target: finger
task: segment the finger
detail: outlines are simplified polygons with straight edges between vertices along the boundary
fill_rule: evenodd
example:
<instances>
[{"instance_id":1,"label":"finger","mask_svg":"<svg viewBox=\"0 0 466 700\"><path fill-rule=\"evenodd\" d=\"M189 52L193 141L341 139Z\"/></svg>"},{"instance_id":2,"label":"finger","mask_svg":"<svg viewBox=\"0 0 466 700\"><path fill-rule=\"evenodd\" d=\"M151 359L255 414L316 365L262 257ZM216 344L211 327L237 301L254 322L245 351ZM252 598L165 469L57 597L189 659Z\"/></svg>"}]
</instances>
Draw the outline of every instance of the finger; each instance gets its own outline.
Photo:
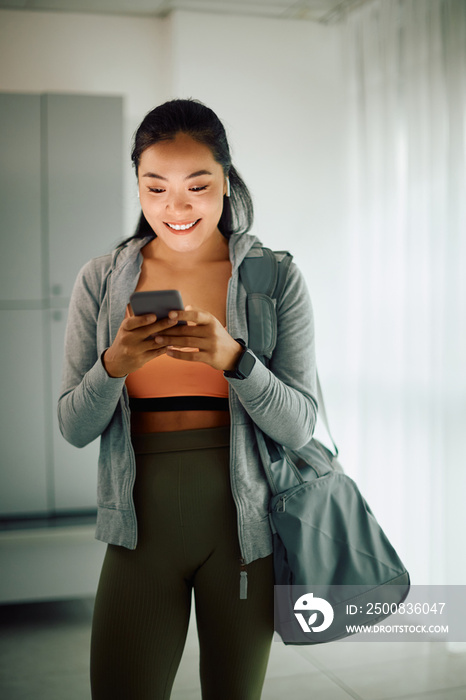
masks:
<instances>
[{"instance_id":1,"label":"finger","mask_svg":"<svg viewBox=\"0 0 466 700\"><path fill-rule=\"evenodd\" d=\"M167 317L155 322L150 328L150 330L154 329L157 332L163 331L168 328L172 328L177 325L177 319L171 319Z\"/></svg>"},{"instance_id":2,"label":"finger","mask_svg":"<svg viewBox=\"0 0 466 700\"><path fill-rule=\"evenodd\" d=\"M188 361L202 361L206 354L201 351L197 352L177 350L170 347L166 351L167 355L173 358Z\"/></svg>"},{"instance_id":3,"label":"finger","mask_svg":"<svg viewBox=\"0 0 466 700\"><path fill-rule=\"evenodd\" d=\"M142 334L151 333L155 334L155 333L163 331L176 325L177 321L175 319L165 318L158 320L155 314L150 314L146 316L136 316L131 319L127 319L127 330L140 330ZM139 321L135 321L134 319L139 319Z\"/></svg>"},{"instance_id":4,"label":"finger","mask_svg":"<svg viewBox=\"0 0 466 700\"><path fill-rule=\"evenodd\" d=\"M145 315L133 315L125 319L126 329L131 330L141 327L147 326L156 322L157 318L155 314L149 314Z\"/></svg>"},{"instance_id":5,"label":"finger","mask_svg":"<svg viewBox=\"0 0 466 700\"><path fill-rule=\"evenodd\" d=\"M154 336L159 336L164 340L178 339L199 338L205 338L210 335L209 330L211 326L205 325L186 325L176 326L169 329L160 329Z\"/></svg>"},{"instance_id":6,"label":"finger","mask_svg":"<svg viewBox=\"0 0 466 700\"><path fill-rule=\"evenodd\" d=\"M145 361L149 361L158 357L166 353L167 347L157 348L152 347L152 348L147 350L143 352L143 356L145 360Z\"/></svg>"},{"instance_id":7,"label":"finger","mask_svg":"<svg viewBox=\"0 0 466 700\"><path fill-rule=\"evenodd\" d=\"M187 307L186 309L177 311L169 311L169 318L178 320L182 320L188 322L193 322L199 325L206 325L212 322L213 318L212 314L203 310L192 307Z\"/></svg>"},{"instance_id":8,"label":"finger","mask_svg":"<svg viewBox=\"0 0 466 700\"><path fill-rule=\"evenodd\" d=\"M159 346L173 346L178 348L183 347L199 349L204 349L207 344L205 338L184 336L180 337L176 336L157 335L154 339L155 344Z\"/></svg>"}]
</instances>

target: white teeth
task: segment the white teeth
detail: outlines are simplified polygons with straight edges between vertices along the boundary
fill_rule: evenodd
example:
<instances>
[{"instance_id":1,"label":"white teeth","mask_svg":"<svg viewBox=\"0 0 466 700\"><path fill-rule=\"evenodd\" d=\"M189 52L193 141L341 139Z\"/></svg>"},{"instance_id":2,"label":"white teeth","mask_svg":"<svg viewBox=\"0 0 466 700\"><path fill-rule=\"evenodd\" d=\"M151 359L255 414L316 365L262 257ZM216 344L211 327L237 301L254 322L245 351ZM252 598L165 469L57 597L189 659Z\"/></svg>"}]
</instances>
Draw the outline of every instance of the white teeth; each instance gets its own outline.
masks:
<instances>
[{"instance_id":1,"label":"white teeth","mask_svg":"<svg viewBox=\"0 0 466 700\"><path fill-rule=\"evenodd\" d=\"M186 230L192 227L196 224L198 220L186 225L174 225L167 223L167 224L171 229L178 230Z\"/></svg>"}]
</instances>

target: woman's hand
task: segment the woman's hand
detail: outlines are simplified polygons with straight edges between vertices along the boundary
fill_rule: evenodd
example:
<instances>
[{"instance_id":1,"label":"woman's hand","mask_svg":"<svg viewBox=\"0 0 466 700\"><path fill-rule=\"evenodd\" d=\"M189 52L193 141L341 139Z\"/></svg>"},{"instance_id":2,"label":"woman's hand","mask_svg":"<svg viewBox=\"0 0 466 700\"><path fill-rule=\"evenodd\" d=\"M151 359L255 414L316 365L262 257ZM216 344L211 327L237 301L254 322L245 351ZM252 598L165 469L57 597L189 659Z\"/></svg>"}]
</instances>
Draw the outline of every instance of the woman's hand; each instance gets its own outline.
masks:
<instances>
[{"instance_id":1,"label":"woman's hand","mask_svg":"<svg viewBox=\"0 0 466 700\"><path fill-rule=\"evenodd\" d=\"M132 316L123 320L112 344L105 352L103 356L104 366L110 377L121 377L140 368L147 362L166 352L167 344L154 342L154 335L163 332L177 324L177 319L168 318L157 321L155 313L139 316Z\"/></svg>"},{"instance_id":2,"label":"woman's hand","mask_svg":"<svg viewBox=\"0 0 466 700\"><path fill-rule=\"evenodd\" d=\"M199 361L204 362L216 369L224 371L234 369L243 351L242 346L232 338L215 316L208 312L188 306L182 311L170 311L169 318L175 323L180 320L185 320L189 324L173 327L168 332L158 332L154 340L157 345L164 348L169 347L166 351L168 356L187 361Z\"/></svg>"}]
</instances>

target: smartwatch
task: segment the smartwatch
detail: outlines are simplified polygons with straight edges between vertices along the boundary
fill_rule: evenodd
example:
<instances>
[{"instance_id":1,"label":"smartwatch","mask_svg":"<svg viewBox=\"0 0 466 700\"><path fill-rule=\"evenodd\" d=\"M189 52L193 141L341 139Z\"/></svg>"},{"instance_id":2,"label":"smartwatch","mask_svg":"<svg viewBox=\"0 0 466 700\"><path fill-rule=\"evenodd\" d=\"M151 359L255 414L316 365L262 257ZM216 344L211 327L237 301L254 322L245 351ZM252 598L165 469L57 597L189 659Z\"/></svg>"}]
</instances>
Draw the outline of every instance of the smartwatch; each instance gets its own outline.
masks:
<instances>
[{"instance_id":1,"label":"smartwatch","mask_svg":"<svg viewBox=\"0 0 466 700\"><path fill-rule=\"evenodd\" d=\"M239 338L234 339L243 347L243 351L235 369L223 372L224 376L228 378L244 379L248 378L256 362L256 358L248 348L243 340Z\"/></svg>"}]
</instances>

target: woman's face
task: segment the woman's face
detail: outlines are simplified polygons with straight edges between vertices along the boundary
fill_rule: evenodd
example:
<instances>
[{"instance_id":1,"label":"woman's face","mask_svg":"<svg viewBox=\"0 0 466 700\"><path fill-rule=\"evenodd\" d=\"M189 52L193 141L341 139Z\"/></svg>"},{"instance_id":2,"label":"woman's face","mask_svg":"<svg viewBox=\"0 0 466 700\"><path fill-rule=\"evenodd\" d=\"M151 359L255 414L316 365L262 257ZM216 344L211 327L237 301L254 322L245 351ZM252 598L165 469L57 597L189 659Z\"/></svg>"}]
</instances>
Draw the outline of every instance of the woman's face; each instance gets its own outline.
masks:
<instances>
[{"instance_id":1,"label":"woman's face","mask_svg":"<svg viewBox=\"0 0 466 700\"><path fill-rule=\"evenodd\" d=\"M159 239L171 249L180 252L189 252L197 249L214 235L221 236L217 226L223 210L223 197L226 192L226 180L221 165L215 161L209 147L192 139L189 135L180 132L171 140L161 141L147 148L141 155L138 172L140 204L145 217Z\"/></svg>"}]
</instances>

